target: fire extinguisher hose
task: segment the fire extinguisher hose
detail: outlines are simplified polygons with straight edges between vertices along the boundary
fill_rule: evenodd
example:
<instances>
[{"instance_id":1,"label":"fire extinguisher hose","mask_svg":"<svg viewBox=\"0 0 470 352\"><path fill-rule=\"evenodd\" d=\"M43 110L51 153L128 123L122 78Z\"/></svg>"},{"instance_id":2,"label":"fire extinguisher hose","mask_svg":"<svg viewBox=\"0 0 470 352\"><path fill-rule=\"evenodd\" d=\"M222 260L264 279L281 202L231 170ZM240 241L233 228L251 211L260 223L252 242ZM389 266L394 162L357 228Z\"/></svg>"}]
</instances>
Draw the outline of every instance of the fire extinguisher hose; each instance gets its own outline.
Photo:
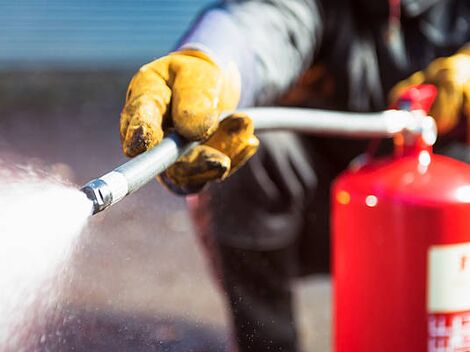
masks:
<instances>
[{"instance_id":1,"label":"fire extinguisher hose","mask_svg":"<svg viewBox=\"0 0 470 352\"><path fill-rule=\"evenodd\" d=\"M253 119L256 131L271 130L289 130L307 134L338 136L358 138L391 137L401 133L421 136L425 143L429 145L433 145L437 137L437 130L433 119L420 111L390 110L374 113L357 113L299 108L262 107L242 110ZM200 142L188 142L174 132L165 137L160 144L130 160L108 173L85 184L81 189L93 203L93 214L98 213L116 203L128 195L139 189L175 162L179 157L198 144Z\"/></svg>"}]
</instances>

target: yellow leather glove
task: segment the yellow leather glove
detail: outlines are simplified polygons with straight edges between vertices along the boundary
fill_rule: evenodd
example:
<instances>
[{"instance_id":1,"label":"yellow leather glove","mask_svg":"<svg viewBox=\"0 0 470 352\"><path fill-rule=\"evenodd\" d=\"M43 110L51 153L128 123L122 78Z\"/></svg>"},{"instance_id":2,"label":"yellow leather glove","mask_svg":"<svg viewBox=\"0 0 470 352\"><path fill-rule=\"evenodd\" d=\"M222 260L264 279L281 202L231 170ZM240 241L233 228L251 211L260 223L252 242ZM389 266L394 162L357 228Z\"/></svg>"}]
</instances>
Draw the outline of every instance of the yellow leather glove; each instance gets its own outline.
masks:
<instances>
[{"instance_id":1,"label":"yellow leather glove","mask_svg":"<svg viewBox=\"0 0 470 352\"><path fill-rule=\"evenodd\" d=\"M252 121L247 115L241 114L235 114L221 122L219 127L216 131L204 144L197 147L182 157L162 174L158 178L165 186L174 192L180 194L187 194L196 192L203 188L208 181L217 180L223 180L232 174L245 163L256 151L259 144L258 140L254 135L254 129Z\"/></svg>"},{"instance_id":2,"label":"yellow leather glove","mask_svg":"<svg viewBox=\"0 0 470 352\"><path fill-rule=\"evenodd\" d=\"M436 121L437 126L440 133L444 134L450 131L457 125L461 113L463 112L468 119L470 116L470 48L465 48L451 56L434 60L425 70L416 72L407 79L398 83L391 91L389 95L390 102L393 103L397 101L402 92L411 86L422 84L432 84L436 86L439 91L431 109L430 114Z\"/></svg>"},{"instance_id":3,"label":"yellow leather glove","mask_svg":"<svg viewBox=\"0 0 470 352\"><path fill-rule=\"evenodd\" d=\"M194 50L186 50L173 53L145 65L139 70L130 83L124 108L121 114L120 132L123 151L127 156L132 157L158 144L167 131L174 130L189 140L201 140L205 142L183 157L158 178L162 182L170 189L182 195L200 190L207 182L226 178L247 161L255 153L259 143L254 134L252 122L248 116L232 115L219 125L219 117L223 111L234 111L240 98L240 76L235 65L229 65L223 70L204 53Z\"/></svg>"},{"instance_id":4,"label":"yellow leather glove","mask_svg":"<svg viewBox=\"0 0 470 352\"><path fill-rule=\"evenodd\" d=\"M463 112L468 119L470 116L470 48L465 48L453 55L448 57L435 59L425 70L416 72L407 79L398 83L391 91L389 97L391 103L396 102L402 92L411 86L419 84L432 84L437 87L438 93L435 101L431 108L430 114L436 121L437 127L440 133L444 134L448 132L457 125L461 113Z\"/></svg>"}]
</instances>

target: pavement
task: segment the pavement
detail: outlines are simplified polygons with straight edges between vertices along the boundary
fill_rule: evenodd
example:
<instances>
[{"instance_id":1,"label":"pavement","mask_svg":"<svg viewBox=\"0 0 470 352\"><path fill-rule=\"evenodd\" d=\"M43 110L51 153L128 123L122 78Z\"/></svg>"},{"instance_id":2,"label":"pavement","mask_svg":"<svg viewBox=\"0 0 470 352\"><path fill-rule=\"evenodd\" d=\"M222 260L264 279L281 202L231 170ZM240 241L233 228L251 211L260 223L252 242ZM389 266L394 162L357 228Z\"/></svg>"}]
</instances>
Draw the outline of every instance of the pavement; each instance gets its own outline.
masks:
<instances>
[{"instance_id":1,"label":"pavement","mask_svg":"<svg viewBox=\"0 0 470 352\"><path fill-rule=\"evenodd\" d=\"M48 330L44 351L128 351L209 352L224 351L229 344L229 323L223 295L211 280L207 264L195 237L183 198L172 195L155 182L148 185L107 211L93 217L80 239L69 264L67 283L62 296L62 315L47 324ZM128 159L121 155L118 128L119 114L131 72L117 71L56 71L31 70L27 71L0 71L0 158L12 163L26 163L53 173L58 173L78 185L107 172ZM297 319L304 351L331 351L331 282L329 276L315 276L295 283Z\"/></svg>"}]
</instances>

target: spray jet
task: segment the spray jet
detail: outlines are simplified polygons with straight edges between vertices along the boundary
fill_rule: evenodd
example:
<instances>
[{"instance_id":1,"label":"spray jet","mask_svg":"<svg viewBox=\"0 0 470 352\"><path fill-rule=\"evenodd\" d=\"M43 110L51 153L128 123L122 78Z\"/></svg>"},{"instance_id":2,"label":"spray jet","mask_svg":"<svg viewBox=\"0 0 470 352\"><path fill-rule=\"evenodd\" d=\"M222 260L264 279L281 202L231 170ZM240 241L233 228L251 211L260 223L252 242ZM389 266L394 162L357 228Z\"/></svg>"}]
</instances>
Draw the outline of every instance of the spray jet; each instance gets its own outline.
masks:
<instances>
[{"instance_id":1,"label":"spray jet","mask_svg":"<svg viewBox=\"0 0 470 352\"><path fill-rule=\"evenodd\" d=\"M255 131L268 130L289 130L307 134L338 136L357 138L373 138L402 136L401 140L409 141L411 145L417 138L421 138L422 142L429 146L435 143L437 136L435 121L422 110L390 110L374 113L356 113L298 108L262 107L264 108L250 108L242 111L253 119ZM128 195L136 191L170 166L181 156L200 142L189 142L174 132L165 137L159 145L139 155L108 173L85 184L81 189L93 203L93 215L115 204Z\"/></svg>"}]
</instances>

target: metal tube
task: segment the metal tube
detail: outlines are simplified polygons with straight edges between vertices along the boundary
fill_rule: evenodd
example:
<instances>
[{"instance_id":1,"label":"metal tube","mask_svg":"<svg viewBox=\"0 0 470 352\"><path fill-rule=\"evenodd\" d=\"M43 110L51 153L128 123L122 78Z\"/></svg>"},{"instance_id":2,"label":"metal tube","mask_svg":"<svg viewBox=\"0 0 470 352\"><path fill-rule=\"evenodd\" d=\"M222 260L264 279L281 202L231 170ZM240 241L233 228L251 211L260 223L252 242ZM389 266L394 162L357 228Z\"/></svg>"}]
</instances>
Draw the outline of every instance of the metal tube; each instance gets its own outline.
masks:
<instances>
[{"instance_id":1,"label":"metal tube","mask_svg":"<svg viewBox=\"0 0 470 352\"><path fill-rule=\"evenodd\" d=\"M398 110L391 110L375 113L356 113L309 109L293 108L265 107L267 108L250 108L242 111L252 117L256 131L265 130L290 130L310 134L324 134L357 138L372 137L391 137L397 134L406 132L410 134L422 136L426 143L432 145L435 141L437 134L433 119L420 113ZM84 185L81 189L94 204L93 214L100 212L143 186L174 163L178 158L200 142L187 142L176 134L170 134L157 146L152 149L141 154L99 178L93 180Z\"/></svg>"},{"instance_id":2,"label":"metal tube","mask_svg":"<svg viewBox=\"0 0 470 352\"><path fill-rule=\"evenodd\" d=\"M344 112L299 108L269 108L255 108L243 110L243 112L249 115L253 120L257 130L270 130L275 129L280 130L285 129L310 134L324 134L340 136L345 136L357 138L368 137L380 137L392 136L401 131L410 124L410 120L413 119L410 112L398 110L390 110L374 113L360 113Z\"/></svg>"},{"instance_id":3,"label":"metal tube","mask_svg":"<svg viewBox=\"0 0 470 352\"><path fill-rule=\"evenodd\" d=\"M116 203L126 196L139 189L171 165L182 155L200 142L188 142L174 132L163 139L159 145L137 156L108 173L85 184L81 189L93 203L93 215Z\"/></svg>"}]
</instances>

